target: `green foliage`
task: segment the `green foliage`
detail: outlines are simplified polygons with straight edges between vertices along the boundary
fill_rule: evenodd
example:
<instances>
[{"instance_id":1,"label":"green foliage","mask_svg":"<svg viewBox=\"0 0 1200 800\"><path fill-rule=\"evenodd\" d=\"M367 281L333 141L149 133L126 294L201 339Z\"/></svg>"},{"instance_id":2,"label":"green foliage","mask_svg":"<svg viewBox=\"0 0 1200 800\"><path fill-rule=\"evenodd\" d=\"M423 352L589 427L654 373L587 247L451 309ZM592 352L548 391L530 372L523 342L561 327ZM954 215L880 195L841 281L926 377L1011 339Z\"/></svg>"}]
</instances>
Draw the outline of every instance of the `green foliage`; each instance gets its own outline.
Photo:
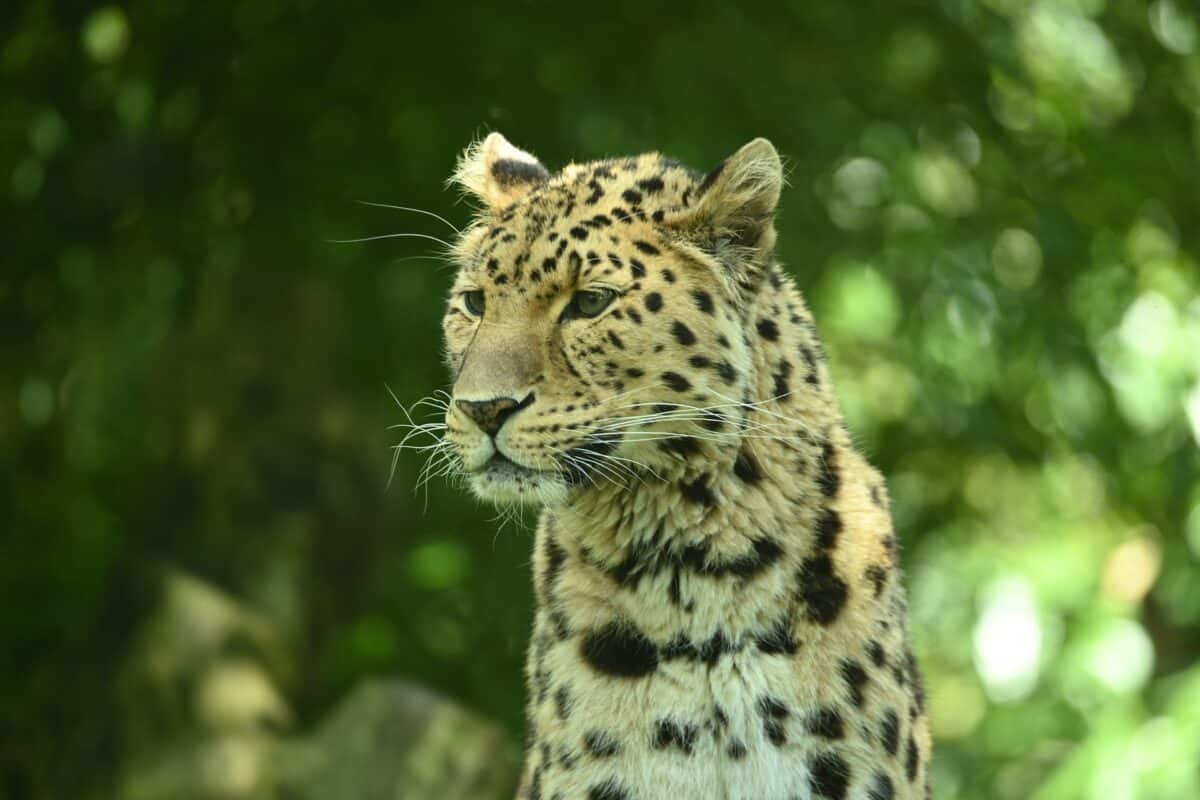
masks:
<instances>
[{"instance_id":1,"label":"green foliage","mask_svg":"<svg viewBox=\"0 0 1200 800\"><path fill-rule=\"evenodd\" d=\"M692 10L616 0L602 8L520 2L497 10L254 0L225 5L142 0L106 7L33 1L8 10L0 36L0 202L6 250L0 281L0 520L0 797L99 797L123 753L111 680L147 601L140 579L149 565L174 563L238 593L286 628L304 666L295 691L308 720L368 673L402 673L445 691L519 731L530 537L435 479L414 495L421 459L402 453L387 489L398 410L385 385L407 404L446 384L438 353L440 308L449 279L430 240L401 238L349 245L329 241L393 233L448 234L436 219L357 204L356 199L423 207L462 224L469 212L441 187L461 146L493 128L550 164L657 148L704 169L756 135L767 135L788 158L790 181L779 222L781 256L815 305L852 430L890 482L911 585L913 622L932 697L937 798L1178 798L1200 796L1200 270L1200 12L1183 0L963 0L701 4Z\"/></svg>"}]
</instances>

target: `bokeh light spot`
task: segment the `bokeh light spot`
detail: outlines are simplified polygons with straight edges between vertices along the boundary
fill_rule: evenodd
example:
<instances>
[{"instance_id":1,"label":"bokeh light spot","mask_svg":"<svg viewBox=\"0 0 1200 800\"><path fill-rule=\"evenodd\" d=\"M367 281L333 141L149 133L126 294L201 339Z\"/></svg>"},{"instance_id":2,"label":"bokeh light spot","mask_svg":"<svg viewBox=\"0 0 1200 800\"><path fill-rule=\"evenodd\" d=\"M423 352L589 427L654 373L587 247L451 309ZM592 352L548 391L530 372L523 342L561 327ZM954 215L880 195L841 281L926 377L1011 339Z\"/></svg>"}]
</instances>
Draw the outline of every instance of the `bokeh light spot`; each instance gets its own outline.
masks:
<instances>
[{"instance_id":1,"label":"bokeh light spot","mask_svg":"<svg viewBox=\"0 0 1200 800\"><path fill-rule=\"evenodd\" d=\"M1120 335L1124 344L1141 356L1153 358L1161 354L1174 339L1178 325L1178 315L1174 307L1167 298L1156 292L1147 292L1138 297L1125 313L1120 326Z\"/></svg>"},{"instance_id":2,"label":"bokeh light spot","mask_svg":"<svg viewBox=\"0 0 1200 800\"><path fill-rule=\"evenodd\" d=\"M993 269L999 282L1010 289L1023 290L1030 288L1035 284L1041 271L1043 259L1042 250L1036 238L1027 231L1020 228L1007 228L999 234L991 254Z\"/></svg>"},{"instance_id":3,"label":"bokeh light spot","mask_svg":"<svg viewBox=\"0 0 1200 800\"><path fill-rule=\"evenodd\" d=\"M870 266L863 265L838 271L833 290L828 324L846 337L867 341L879 341L885 339L893 333L899 320L899 304L894 289L886 278Z\"/></svg>"},{"instance_id":4,"label":"bokeh light spot","mask_svg":"<svg viewBox=\"0 0 1200 800\"><path fill-rule=\"evenodd\" d=\"M913 179L918 193L933 210L950 217L960 217L974 211L978 200L975 182L967 168L958 160L948 155L939 153L924 153L914 158Z\"/></svg>"},{"instance_id":5,"label":"bokeh light spot","mask_svg":"<svg viewBox=\"0 0 1200 800\"><path fill-rule=\"evenodd\" d=\"M998 580L987 588L983 595L983 609L975 628L973 640L976 669L984 683L987 694L993 701L1002 703L1020 700L1032 692L1036 685L1043 642L1043 630L1039 620L1032 588L1024 578L1009 577Z\"/></svg>"},{"instance_id":6,"label":"bokeh light spot","mask_svg":"<svg viewBox=\"0 0 1200 800\"><path fill-rule=\"evenodd\" d=\"M1139 690L1150 677L1154 661L1153 645L1145 630L1137 622L1127 619L1114 619L1090 644L1087 661L1087 669L1103 686L1116 693L1127 693Z\"/></svg>"},{"instance_id":7,"label":"bokeh light spot","mask_svg":"<svg viewBox=\"0 0 1200 800\"><path fill-rule=\"evenodd\" d=\"M1157 0L1151 6L1148 13L1150 26L1155 36L1164 47L1178 55L1188 55L1194 51L1197 41L1197 21L1171 0Z\"/></svg>"},{"instance_id":8,"label":"bokeh light spot","mask_svg":"<svg viewBox=\"0 0 1200 800\"><path fill-rule=\"evenodd\" d=\"M127 49L130 38L130 30L127 17L121 7L109 6L97 10L91 14L85 22L81 34L83 47L86 53L97 62L104 64L113 63L120 59Z\"/></svg>"},{"instance_id":9,"label":"bokeh light spot","mask_svg":"<svg viewBox=\"0 0 1200 800\"><path fill-rule=\"evenodd\" d=\"M830 215L835 224L844 229L859 229L873 219L872 211L883 202L889 190L889 181L887 171L876 159L865 157L857 157L848 161L836 170L833 177L833 190L828 202Z\"/></svg>"},{"instance_id":10,"label":"bokeh light spot","mask_svg":"<svg viewBox=\"0 0 1200 800\"><path fill-rule=\"evenodd\" d=\"M1101 583L1104 595L1119 603L1132 605L1140 602L1150 590L1160 573L1162 558L1161 547L1155 539L1148 535L1142 535L1122 543L1111 552L1104 566Z\"/></svg>"}]
</instances>

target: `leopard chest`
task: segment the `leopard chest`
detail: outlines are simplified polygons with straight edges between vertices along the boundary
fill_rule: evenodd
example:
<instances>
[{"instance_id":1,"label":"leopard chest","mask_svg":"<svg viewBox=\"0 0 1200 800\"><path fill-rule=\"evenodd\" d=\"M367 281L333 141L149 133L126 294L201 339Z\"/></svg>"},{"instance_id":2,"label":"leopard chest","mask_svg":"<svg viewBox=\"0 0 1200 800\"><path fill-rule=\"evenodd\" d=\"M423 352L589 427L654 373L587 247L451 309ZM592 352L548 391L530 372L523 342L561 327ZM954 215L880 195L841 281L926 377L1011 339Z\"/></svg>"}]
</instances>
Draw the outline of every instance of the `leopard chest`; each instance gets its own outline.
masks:
<instances>
[{"instance_id":1,"label":"leopard chest","mask_svg":"<svg viewBox=\"0 0 1200 800\"><path fill-rule=\"evenodd\" d=\"M565 797L640 798L675 797L788 798L809 797L810 763L817 743L800 733L801 715L796 699L803 683L796 660L786 654L764 654L753 641L720 636L697 642L676 641L657 646L627 629L604 627L571 638L535 641L531 654L533 748L529 754L546 798L561 790ZM549 611L538 611L537 631L553 631Z\"/></svg>"}]
</instances>

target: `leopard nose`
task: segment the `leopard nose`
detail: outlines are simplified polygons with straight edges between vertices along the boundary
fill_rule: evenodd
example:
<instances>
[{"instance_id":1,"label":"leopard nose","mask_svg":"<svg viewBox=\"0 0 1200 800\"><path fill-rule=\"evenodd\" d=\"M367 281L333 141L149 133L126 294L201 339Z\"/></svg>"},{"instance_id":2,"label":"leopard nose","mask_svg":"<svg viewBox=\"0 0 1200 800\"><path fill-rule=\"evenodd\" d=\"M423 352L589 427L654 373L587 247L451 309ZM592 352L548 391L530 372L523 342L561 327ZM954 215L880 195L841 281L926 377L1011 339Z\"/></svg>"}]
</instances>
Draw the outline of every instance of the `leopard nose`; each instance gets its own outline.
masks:
<instances>
[{"instance_id":1,"label":"leopard nose","mask_svg":"<svg viewBox=\"0 0 1200 800\"><path fill-rule=\"evenodd\" d=\"M520 401L504 397L481 401L463 400L455 400L457 407L481 429L487 436L494 437L507 420L518 411L532 404L535 396L531 393Z\"/></svg>"}]
</instances>

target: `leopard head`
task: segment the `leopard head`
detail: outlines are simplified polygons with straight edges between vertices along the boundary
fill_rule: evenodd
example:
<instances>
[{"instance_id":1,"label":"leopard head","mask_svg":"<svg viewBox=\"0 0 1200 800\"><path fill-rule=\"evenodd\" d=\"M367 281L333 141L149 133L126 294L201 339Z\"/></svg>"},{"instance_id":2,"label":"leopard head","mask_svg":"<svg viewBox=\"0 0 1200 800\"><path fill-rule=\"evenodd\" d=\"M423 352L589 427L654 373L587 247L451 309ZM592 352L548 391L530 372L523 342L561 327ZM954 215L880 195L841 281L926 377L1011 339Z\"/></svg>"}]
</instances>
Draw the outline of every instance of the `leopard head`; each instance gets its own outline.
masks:
<instances>
[{"instance_id":1,"label":"leopard head","mask_svg":"<svg viewBox=\"0 0 1200 800\"><path fill-rule=\"evenodd\" d=\"M495 502L563 503L575 492L603 486L623 487L676 475L696 453L720 459L734 450L741 432L739 410L754 382L756 367L749 336L758 289L770 269L775 241L774 216L784 178L777 150L764 138L751 141L705 175L656 154L574 164L552 174L538 159L494 133L463 152L451 181L479 203L479 212L452 247L457 273L444 318L445 357L454 381L446 415L446 440L477 496Z\"/></svg>"}]
</instances>

